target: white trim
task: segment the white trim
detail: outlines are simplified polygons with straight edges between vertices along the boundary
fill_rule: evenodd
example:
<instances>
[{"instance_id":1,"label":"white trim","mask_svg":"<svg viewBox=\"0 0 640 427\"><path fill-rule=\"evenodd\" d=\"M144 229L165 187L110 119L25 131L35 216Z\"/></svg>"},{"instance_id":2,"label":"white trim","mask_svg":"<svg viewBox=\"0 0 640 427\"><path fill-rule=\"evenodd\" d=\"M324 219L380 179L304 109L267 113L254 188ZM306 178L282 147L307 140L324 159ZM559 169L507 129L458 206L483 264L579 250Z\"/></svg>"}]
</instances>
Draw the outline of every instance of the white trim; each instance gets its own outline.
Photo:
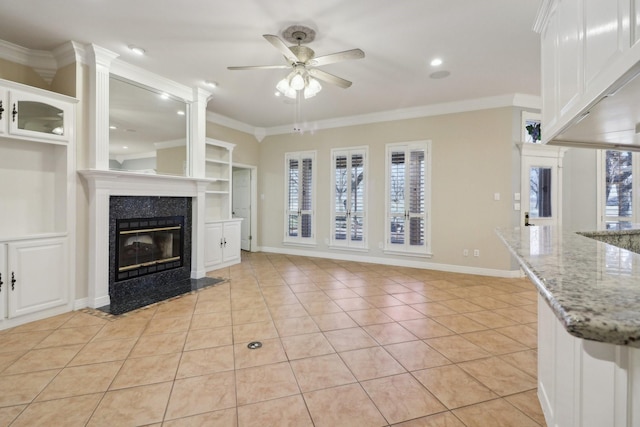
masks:
<instances>
[{"instance_id":1,"label":"white trim","mask_svg":"<svg viewBox=\"0 0 640 427\"><path fill-rule=\"evenodd\" d=\"M176 97L188 103L195 101L194 97L193 88L185 86L174 81L148 71L144 69L128 63L120 59L116 58L111 63L109 72L115 75L149 87ZM211 93L203 89L204 92Z\"/></svg>"},{"instance_id":2,"label":"white trim","mask_svg":"<svg viewBox=\"0 0 640 427\"><path fill-rule=\"evenodd\" d=\"M354 146L356 147L334 148L330 150L331 178L331 189L329 197L330 217L330 227L329 248L339 248L347 250L368 250L369 220L370 213L368 208L370 195L369 192L369 146ZM350 216L346 221L346 238L343 244L335 239L336 233L335 227L336 223L336 156L343 155L347 158L347 190L352 189L353 178L351 174L352 159L354 154L362 154L364 162L363 168L364 172L364 205L361 209L363 224L363 238L362 242L357 242L351 241L349 227L351 221ZM346 197L345 202L351 199L352 192L349 192Z\"/></svg>"},{"instance_id":3,"label":"white trim","mask_svg":"<svg viewBox=\"0 0 640 427\"><path fill-rule=\"evenodd\" d=\"M319 251L309 251L275 247L260 247L260 252L299 256L303 256L348 261L369 263L422 269L467 274L496 277L511 278L518 278L523 277L522 270L503 270L444 264L424 262L412 260L360 255L342 252L338 253Z\"/></svg>"},{"instance_id":4,"label":"white trim","mask_svg":"<svg viewBox=\"0 0 640 427\"><path fill-rule=\"evenodd\" d=\"M313 122L313 130L319 130L375 123L410 119L456 113L506 107L517 107L541 110L541 97L532 95L515 93L504 95L444 103L394 110L322 120ZM219 114L207 111L207 121L253 135L259 143L267 136L286 134L290 134L294 124L271 127L267 128L254 126Z\"/></svg>"},{"instance_id":5,"label":"white trim","mask_svg":"<svg viewBox=\"0 0 640 427\"><path fill-rule=\"evenodd\" d=\"M73 309L74 311L83 309L88 307L88 298L86 297L84 298L76 299L74 302Z\"/></svg>"},{"instance_id":6,"label":"white trim","mask_svg":"<svg viewBox=\"0 0 640 427\"><path fill-rule=\"evenodd\" d=\"M316 245L317 215L317 160L318 162L317 150L309 150L305 151L284 152L284 177L283 181L284 189L283 244L288 245L300 245L305 246L312 245ZM303 165L304 159L311 159L311 207L310 211L311 219L311 237L304 237L300 236L294 237L288 236L289 210L288 200L289 196L289 159L297 159L299 163L300 178L302 177ZM303 213L299 208L298 217ZM298 186L301 191L301 182L299 181ZM299 198L298 205L302 204Z\"/></svg>"},{"instance_id":7,"label":"white trim","mask_svg":"<svg viewBox=\"0 0 640 427\"><path fill-rule=\"evenodd\" d=\"M249 169L250 173L251 203L251 216L250 221L251 235L250 252L254 252L258 251L258 221L257 217L258 207L258 189L257 191L258 170L257 166L240 163L232 163L231 167L233 172L233 168L244 169ZM229 202L233 205L233 199ZM232 196L233 198L233 191Z\"/></svg>"}]
</instances>

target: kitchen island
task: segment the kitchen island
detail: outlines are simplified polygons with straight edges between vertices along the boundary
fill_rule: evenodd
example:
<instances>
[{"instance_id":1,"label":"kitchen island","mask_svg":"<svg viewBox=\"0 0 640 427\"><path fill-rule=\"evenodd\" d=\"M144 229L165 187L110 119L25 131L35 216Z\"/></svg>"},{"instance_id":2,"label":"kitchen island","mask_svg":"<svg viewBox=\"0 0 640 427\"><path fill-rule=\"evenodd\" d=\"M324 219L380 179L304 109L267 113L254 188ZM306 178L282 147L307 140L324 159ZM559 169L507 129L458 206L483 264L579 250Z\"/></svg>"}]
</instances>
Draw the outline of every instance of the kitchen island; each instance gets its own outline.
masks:
<instances>
[{"instance_id":1,"label":"kitchen island","mask_svg":"<svg viewBox=\"0 0 640 427\"><path fill-rule=\"evenodd\" d=\"M525 273L538 288L538 395L548 426L597 427L640 427L640 254L601 241L615 241L616 231L609 231L580 234L557 227L537 226L498 230L498 235L517 259Z\"/></svg>"}]
</instances>

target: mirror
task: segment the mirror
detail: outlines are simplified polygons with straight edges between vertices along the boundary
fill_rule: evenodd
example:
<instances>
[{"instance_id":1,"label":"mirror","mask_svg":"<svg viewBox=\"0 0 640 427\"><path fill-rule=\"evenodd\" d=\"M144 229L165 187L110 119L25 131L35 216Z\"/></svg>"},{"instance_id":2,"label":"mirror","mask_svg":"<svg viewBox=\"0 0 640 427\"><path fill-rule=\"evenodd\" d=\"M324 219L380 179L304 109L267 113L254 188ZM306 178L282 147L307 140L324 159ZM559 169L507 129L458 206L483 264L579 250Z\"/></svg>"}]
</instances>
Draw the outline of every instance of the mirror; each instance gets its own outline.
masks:
<instances>
[{"instance_id":1,"label":"mirror","mask_svg":"<svg viewBox=\"0 0 640 427\"><path fill-rule=\"evenodd\" d=\"M109 169L153 174L187 176L188 105L183 101L131 81L112 75L109 84Z\"/></svg>"}]
</instances>

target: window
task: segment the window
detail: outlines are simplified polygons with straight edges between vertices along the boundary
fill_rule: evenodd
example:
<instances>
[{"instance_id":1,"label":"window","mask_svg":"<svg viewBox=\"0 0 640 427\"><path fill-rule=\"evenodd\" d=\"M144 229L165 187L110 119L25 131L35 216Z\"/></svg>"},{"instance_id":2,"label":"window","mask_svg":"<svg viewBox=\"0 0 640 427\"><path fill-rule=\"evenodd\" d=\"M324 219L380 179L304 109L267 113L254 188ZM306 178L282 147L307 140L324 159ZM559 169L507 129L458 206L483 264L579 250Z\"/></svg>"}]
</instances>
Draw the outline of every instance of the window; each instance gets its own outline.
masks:
<instances>
[{"instance_id":1,"label":"window","mask_svg":"<svg viewBox=\"0 0 640 427\"><path fill-rule=\"evenodd\" d=\"M634 189L637 185L633 180L634 170L638 168L639 162L635 154L629 151L621 151L607 150L602 157L604 164L602 169L604 174L604 194L602 206L603 218L606 228L624 228L629 227L632 223L637 222L637 209L635 209L636 202L633 197Z\"/></svg>"},{"instance_id":2,"label":"window","mask_svg":"<svg viewBox=\"0 0 640 427\"><path fill-rule=\"evenodd\" d=\"M333 183L332 187L331 236L331 245L344 248L366 248L366 235L367 231L366 222L366 205L367 197L366 193L367 163L367 147L342 150L332 149L332 173Z\"/></svg>"},{"instance_id":3,"label":"window","mask_svg":"<svg viewBox=\"0 0 640 427\"><path fill-rule=\"evenodd\" d=\"M285 236L284 241L289 243L308 244L315 244L315 152L285 153Z\"/></svg>"},{"instance_id":4,"label":"window","mask_svg":"<svg viewBox=\"0 0 640 427\"><path fill-rule=\"evenodd\" d=\"M387 213L385 240L385 251L426 255L430 253L430 155L430 142L414 142L416 143L388 144L387 149L386 207Z\"/></svg>"}]
</instances>

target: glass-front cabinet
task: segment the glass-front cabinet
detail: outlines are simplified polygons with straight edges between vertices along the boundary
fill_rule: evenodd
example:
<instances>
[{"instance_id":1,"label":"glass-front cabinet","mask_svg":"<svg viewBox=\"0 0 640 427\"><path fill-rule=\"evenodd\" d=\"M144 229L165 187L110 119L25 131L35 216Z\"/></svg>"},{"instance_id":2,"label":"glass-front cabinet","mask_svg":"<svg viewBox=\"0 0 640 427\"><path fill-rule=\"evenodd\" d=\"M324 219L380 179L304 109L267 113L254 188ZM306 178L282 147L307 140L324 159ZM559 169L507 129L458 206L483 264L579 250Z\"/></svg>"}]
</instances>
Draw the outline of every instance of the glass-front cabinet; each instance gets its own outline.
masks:
<instances>
[{"instance_id":1,"label":"glass-front cabinet","mask_svg":"<svg viewBox=\"0 0 640 427\"><path fill-rule=\"evenodd\" d=\"M10 135L63 142L68 141L71 130L67 119L72 113L68 104L59 103L44 96L15 90L8 90L0 94L2 101L2 116L0 121L3 126L1 132L7 131Z\"/></svg>"}]
</instances>

